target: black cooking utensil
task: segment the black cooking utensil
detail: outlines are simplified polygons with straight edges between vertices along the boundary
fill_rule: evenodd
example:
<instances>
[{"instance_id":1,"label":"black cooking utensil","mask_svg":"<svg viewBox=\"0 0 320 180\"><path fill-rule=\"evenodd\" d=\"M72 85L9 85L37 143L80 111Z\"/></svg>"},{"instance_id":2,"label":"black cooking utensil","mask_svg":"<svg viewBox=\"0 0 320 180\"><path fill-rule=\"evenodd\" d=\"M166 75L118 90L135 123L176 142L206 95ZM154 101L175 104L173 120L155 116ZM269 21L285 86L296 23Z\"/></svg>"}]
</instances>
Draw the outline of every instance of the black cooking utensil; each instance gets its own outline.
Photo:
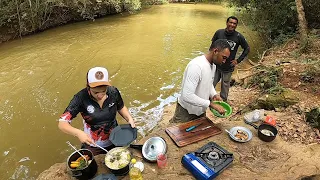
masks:
<instances>
[{"instance_id":1,"label":"black cooking utensil","mask_svg":"<svg viewBox=\"0 0 320 180\"><path fill-rule=\"evenodd\" d=\"M258 135L259 139L263 140L261 141L269 142L273 141L275 139L278 132L277 128L276 127L269 124L263 123L262 124L258 126L250 122L246 121L244 122L252 126L256 129L258 130ZM262 131L265 130L271 131L273 135L271 135L269 136L261 132Z\"/></svg>"}]
</instances>

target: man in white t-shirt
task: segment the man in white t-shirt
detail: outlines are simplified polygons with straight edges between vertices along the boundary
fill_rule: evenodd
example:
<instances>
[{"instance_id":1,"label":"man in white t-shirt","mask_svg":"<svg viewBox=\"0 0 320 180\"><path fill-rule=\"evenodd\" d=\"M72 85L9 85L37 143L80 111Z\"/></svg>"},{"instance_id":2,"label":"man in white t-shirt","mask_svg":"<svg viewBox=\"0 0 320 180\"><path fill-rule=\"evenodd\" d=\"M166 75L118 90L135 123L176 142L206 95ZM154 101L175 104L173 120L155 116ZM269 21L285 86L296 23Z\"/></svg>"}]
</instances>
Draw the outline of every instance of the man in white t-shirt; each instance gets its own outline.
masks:
<instances>
[{"instance_id":1,"label":"man in white t-shirt","mask_svg":"<svg viewBox=\"0 0 320 180\"><path fill-rule=\"evenodd\" d=\"M214 42L211 47L209 52L206 54L195 58L189 62L186 68L183 76L182 85L181 96L179 97L174 116L172 119L172 122L185 122L199 118L205 116L205 112L208 107L216 109L221 114L225 113L225 110L220 105L214 104L210 101L215 100L222 101L221 97L218 95L213 86L214 75L216 70L216 64L222 65L230 55L230 46L226 40L220 39Z\"/></svg>"}]
</instances>

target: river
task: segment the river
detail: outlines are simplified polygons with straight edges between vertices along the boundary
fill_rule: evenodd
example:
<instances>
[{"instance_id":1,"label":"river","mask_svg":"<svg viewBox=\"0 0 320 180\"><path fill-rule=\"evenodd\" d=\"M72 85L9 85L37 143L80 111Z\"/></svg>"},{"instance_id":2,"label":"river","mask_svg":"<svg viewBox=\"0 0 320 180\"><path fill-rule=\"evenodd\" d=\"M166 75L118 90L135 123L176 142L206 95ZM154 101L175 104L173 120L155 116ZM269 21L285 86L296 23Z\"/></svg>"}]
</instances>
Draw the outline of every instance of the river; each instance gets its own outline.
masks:
<instances>
[{"instance_id":1,"label":"river","mask_svg":"<svg viewBox=\"0 0 320 180\"><path fill-rule=\"evenodd\" d=\"M91 21L75 23L47 30L43 32L5 43L0 44L0 86L0 142L0 179L35 179L42 171L59 162L64 162L73 150L67 146L66 140L80 148L78 139L62 133L57 127L57 119L67 106L73 95L85 86L87 69L94 66L104 66L109 70L111 83L121 91L123 99L136 121L140 138L151 132L160 120L164 107L175 102L179 91L183 72L186 65L192 58L207 52L212 35L217 29L224 28L227 16L234 15L226 8L220 5L184 4L169 4L160 6L154 6L133 15L119 14ZM237 29L246 37L251 47L250 58L254 59L260 47L260 41L256 34L240 24ZM73 126L82 128L80 114L73 122ZM117 118L123 123L123 119Z\"/></svg>"}]
</instances>

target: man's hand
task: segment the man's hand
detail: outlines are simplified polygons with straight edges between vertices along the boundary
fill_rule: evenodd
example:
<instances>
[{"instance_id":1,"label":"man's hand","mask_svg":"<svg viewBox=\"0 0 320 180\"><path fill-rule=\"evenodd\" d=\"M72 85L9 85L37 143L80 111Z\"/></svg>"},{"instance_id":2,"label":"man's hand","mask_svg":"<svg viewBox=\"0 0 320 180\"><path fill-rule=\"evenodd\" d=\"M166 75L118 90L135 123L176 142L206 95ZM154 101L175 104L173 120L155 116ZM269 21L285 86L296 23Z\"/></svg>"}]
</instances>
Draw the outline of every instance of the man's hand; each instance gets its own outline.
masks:
<instances>
[{"instance_id":1,"label":"man's hand","mask_svg":"<svg viewBox=\"0 0 320 180\"><path fill-rule=\"evenodd\" d=\"M235 66L238 64L237 59L236 61L235 59L231 61L231 63L234 67Z\"/></svg>"},{"instance_id":2,"label":"man's hand","mask_svg":"<svg viewBox=\"0 0 320 180\"><path fill-rule=\"evenodd\" d=\"M217 94L213 96L212 100L215 101L222 101L224 100L220 97L221 96Z\"/></svg>"},{"instance_id":3,"label":"man's hand","mask_svg":"<svg viewBox=\"0 0 320 180\"><path fill-rule=\"evenodd\" d=\"M92 140L90 136L83 131L79 131L76 136L77 138L78 136L78 140L79 139L81 143L85 143L89 145L91 144L95 144L93 140Z\"/></svg>"},{"instance_id":4,"label":"man's hand","mask_svg":"<svg viewBox=\"0 0 320 180\"><path fill-rule=\"evenodd\" d=\"M222 106L217 104L211 103L210 102L210 107L216 110L222 115L224 115L226 111Z\"/></svg>"}]
</instances>

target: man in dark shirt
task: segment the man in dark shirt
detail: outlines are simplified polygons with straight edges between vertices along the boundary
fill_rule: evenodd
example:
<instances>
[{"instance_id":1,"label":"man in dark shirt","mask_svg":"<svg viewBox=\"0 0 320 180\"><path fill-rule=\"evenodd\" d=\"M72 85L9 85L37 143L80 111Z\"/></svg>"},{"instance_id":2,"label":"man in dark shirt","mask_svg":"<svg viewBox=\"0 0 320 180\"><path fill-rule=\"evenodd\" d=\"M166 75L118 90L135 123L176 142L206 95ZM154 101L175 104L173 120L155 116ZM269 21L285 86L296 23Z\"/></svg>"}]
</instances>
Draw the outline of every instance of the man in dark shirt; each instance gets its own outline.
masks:
<instances>
[{"instance_id":1,"label":"man in dark shirt","mask_svg":"<svg viewBox=\"0 0 320 180\"><path fill-rule=\"evenodd\" d=\"M218 39L227 39L228 42L231 48L231 52L229 57L226 61L225 63L221 64L222 65L217 64L217 70L216 68L213 84L215 88L217 84L220 80L221 78L221 89L220 94L221 98L225 101L227 101L230 85L231 76L235 66L243 60L248 54L250 49L248 44L243 35L235 30L237 26L238 22L237 18L233 16L231 16L227 19L226 24L226 28L224 29L220 29L216 31L212 39L212 45L211 43L210 50L213 43L213 42L217 40ZM236 55L239 45L243 48L243 51L241 55L236 59Z\"/></svg>"}]
</instances>

